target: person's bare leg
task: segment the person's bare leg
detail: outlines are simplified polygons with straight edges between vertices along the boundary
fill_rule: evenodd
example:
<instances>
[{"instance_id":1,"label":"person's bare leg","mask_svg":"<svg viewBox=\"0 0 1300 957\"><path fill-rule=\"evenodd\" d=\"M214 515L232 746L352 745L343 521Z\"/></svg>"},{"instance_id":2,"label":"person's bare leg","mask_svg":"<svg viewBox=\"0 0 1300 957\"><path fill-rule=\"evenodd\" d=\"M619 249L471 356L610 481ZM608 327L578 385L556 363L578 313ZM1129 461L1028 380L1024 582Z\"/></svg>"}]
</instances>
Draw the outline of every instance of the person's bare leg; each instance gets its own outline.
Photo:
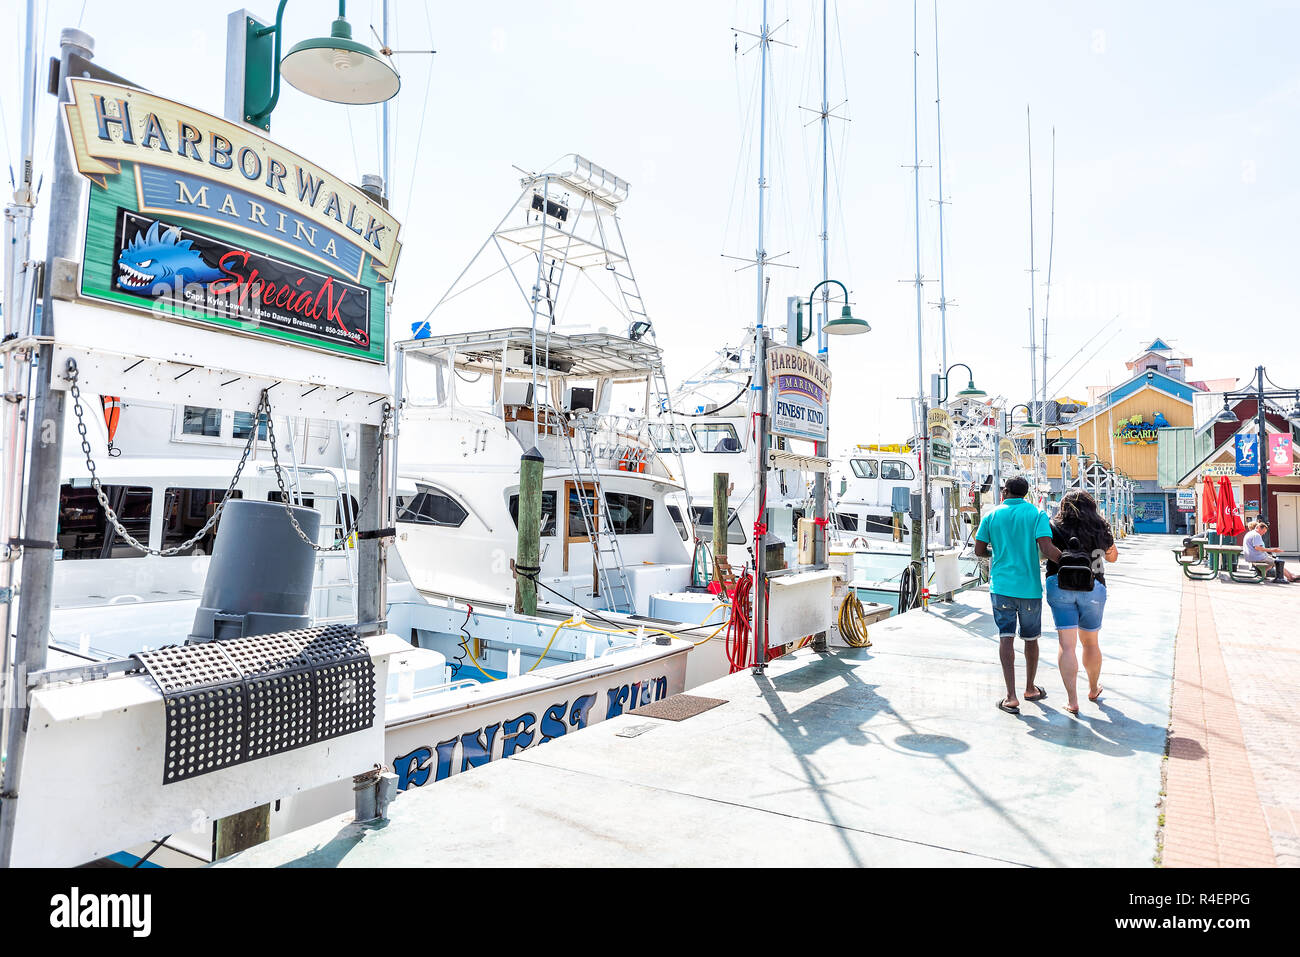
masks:
<instances>
[{"instance_id":1,"label":"person's bare leg","mask_svg":"<svg viewBox=\"0 0 1300 957\"><path fill-rule=\"evenodd\" d=\"M1067 692L1068 703L1066 709L1077 714L1079 708L1077 693L1078 660L1076 654L1076 645L1078 638L1078 628L1058 628L1058 668Z\"/></svg>"},{"instance_id":2,"label":"person's bare leg","mask_svg":"<svg viewBox=\"0 0 1300 957\"><path fill-rule=\"evenodd\" d=\"M1079 629L1078 633L1082 646L1082 661L1089 680L1089 700L1095 701L1099 696L1102 690L1099 681L1102 664L1102 656L1099 646L1099 631L1090 631Z\"/></svg>"},{"instance_id":3,"label":"person's bare leg","mask_svg":"<svg viewBox=\"0 0 1300 957\"><path fill-rule=\"evenodd\" d=\"M1015 664L1014 637L1000 637L999 655L1004 675L1007 692L1007 696L1003 703L1009 707L1018 707L1019 703L1015 693Z\"/></svg>"},{"instance_id":4,"label":"person's bare leg","mask_svg":"<svg viewBox=\"0 0 1300 957\"><path fill-rule=\"evenodd\" d=\"M1039 657L1039 639L1023 641L1026 667L1026 695L1036 694L1035 680Z\"/></svg>"}]
</instances>

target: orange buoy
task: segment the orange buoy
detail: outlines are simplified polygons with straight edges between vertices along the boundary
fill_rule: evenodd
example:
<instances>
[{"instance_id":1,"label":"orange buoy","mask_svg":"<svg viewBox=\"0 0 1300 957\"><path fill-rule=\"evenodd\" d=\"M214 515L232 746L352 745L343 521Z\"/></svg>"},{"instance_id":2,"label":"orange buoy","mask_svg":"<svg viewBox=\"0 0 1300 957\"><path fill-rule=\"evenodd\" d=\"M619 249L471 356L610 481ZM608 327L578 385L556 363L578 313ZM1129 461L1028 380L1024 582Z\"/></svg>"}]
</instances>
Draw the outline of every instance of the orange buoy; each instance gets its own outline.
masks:
<instances>
[{"instance_id":1,"label":"orange buoy","mask_svg":"<svg viewBox=\"0 0 1300 957\"><path fill-rule=\"evenodd\" d=\"M120 450L114 449L114 441L120 418L122 406L121 398L117 396L101 396L102 405L108 440L108 455L113 456L120 455Z\"/></svg>"}]
</instances>

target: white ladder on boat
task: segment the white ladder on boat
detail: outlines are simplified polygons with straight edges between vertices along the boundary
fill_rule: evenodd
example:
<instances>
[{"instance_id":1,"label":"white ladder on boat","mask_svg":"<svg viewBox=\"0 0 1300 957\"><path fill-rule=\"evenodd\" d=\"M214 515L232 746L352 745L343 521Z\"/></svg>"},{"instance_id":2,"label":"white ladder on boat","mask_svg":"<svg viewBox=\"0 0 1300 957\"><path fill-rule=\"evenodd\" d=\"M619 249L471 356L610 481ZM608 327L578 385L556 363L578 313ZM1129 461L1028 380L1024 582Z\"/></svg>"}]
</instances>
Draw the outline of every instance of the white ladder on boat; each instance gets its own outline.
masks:
<instances>
[{"instance_id":1,"label":"white ladder on boat","mask_svg":"<svg viewBox=\"0 0 1300 957\"><path fill-rule=\"evenodd\" d=\"M609 611L634 611L632 590L627 575L619 541L612 524L608 503L599 476L598 461L592 440L590 422L580 415L570 419L574 434L566 437L566 447L569 453L571 470L575 480L575 494L593 552L595 571L593 585L605 598ZM594 492L597 508L594 516L586 493L589 488ZM580 449L574 446L575 439L581 443Z\"/></svg>"}]
</instances>

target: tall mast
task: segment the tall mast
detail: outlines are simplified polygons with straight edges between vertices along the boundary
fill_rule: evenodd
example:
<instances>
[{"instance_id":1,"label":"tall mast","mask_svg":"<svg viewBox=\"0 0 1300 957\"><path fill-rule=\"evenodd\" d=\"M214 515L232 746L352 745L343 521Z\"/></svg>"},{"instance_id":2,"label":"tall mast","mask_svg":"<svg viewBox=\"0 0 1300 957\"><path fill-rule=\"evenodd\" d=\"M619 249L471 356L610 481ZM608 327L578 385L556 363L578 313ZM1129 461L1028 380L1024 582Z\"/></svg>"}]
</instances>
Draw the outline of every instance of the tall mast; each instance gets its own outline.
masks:
<instances>
[{"instance_id":1,"label":"tall mast","mask_svg":"<svg viewBox=\"0 0 1300 957\"><path fill-rule=\"evenodd\" d=\"M914 47L913 51L914 121L914 202L916 241L915 249L916 261L917 361L918 385L917 418L920 454L918 463L921 481L921 495L920 542L921 564L918 587L923 593L928 583L928 527L929 523L928 436L923 360L923 320L920 223L919 158L919 90L918 69L919 57L917 23L918 0L914 0Z\"/></svg>"},{"instance_id":2,"label":"tall mast","mask_svg":"<svg viewBox=\"0 0 1300 957\"><path fill-rule=\"evenodd\" d=\"M390 159L389 110L390 100L385 100L382 104L382 154L381 161L384 196L391 201L393 189L390 177ZM385 49L391 49L389 34L389 0L383 0L382 7L382 41Z\"/></svg>"},{"instance_id":3,"label":"tall mast","mask_svg":"<svg viewBox=\"0 0 1300 957\"><path fill-rule=\"evenodd\" d=\"M765 259L764 234L764 192L766 188L765 172L766 150L766 79L768 48L767 0L763 2L763 19L760 38L760 124L759 147L757 248L756 247L757 328L759 336L763 336ZM756 377L762 374L763 370L755 368Z\"/></svg>"},{"instance_id":4,"label":"tall mast","mask_svg":"<svg viewBox=\"0 0 1300 957\"><path fill-rule=\"evenodd\" d=\"M823 60L822 67L823 93L821 107L822 159L822 227L821 234L823 266L823 281L829 280L828 207L828 122L829 116L827 54L827 0L823 0L822 6L823 34ZM828 306L830 291L829 286L823 286L823 322L829 321ZM818 349L821 357L825 362L827 349L824 334L819 334Z\"/></svg>"},{"instance_id":5,"label":"tall mast","mask_svg":"<svg viewBox=\"0 0 1300 957\"><path fill-rule=\"evenodd\" d=\"M1050 303L1050 290L1054 244L1054 198L1055 176L1055 129L1053 125L1052 132L1052 150L1049 231L1049 256L1046 279L1044 318L1042 322L1042 339L1041 343L1042 363L1042 391L1043 425L1046 426L1046 407L1048 399L1047 351L1048 326Z\"/></svg>"},{"instance_id":6,"label":"tall mast","mask_svg":"<svg viewBox=\"0 0 1300 957\"><path fill-rule=\"evenodd\" d=\"M1031 381L1031 404L1038 399L1038 391L1036 357L1036 340L1034 304L1035 297L1034 276L1033 197L1032 178L1032 131L1029 105L1026 109L1027 123L1029 205L1029 265L1031 297L1030 302L1030 359Z\"/></svg>"},{"instance_id":7,"label":"tall mast","mask_svg":"<svg viewBox=\"0 0 1300 957\"><path fill-rule=\"evenodd\" d=\"M940 339L941 353L940 374L944 376L948 367L947 356L946 298L944 276L944 245L943 212L944 199L942 183L942 154L939 64L938 0L935 0L935 35L936 113L937 135L936 145L937 153L936 166L938 177L939 282L940 286L939 310L940 314Z\"/></svg>"},{"instance_id":8,"label":"tall mast","mask_svg":"<svg viewBox=\"0 0 1300 957\"><path fill-rule=\"evenodd\" d=\"M925 396L923 359L922 288L921 257L919 171L919 119L918 96L918 73L919 51L917 47L917 2L914 0L914 160L913 168L914 176L915 246L915 273L917 328L917 355L918 397L923 400ZM923 431L926 423L920 422L920 427Z\"/></svg>"}]
</instances>

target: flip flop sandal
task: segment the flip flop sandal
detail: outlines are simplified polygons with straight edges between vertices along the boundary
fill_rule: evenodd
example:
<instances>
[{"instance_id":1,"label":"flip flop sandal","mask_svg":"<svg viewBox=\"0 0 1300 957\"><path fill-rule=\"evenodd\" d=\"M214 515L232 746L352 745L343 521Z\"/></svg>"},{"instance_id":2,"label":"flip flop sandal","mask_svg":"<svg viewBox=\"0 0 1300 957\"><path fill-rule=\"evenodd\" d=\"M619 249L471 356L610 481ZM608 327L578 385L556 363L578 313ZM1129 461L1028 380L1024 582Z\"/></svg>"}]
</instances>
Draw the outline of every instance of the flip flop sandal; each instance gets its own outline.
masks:
<instances>
[{"instance_id":1,"label":"flip flop sandal","mask_svg":"<svg viewBox=\"0 0 1300 957\"><path fill-rule=\"evenodd\" d=\"M1088 700L1095 703L1100 700L1104 692L1104 687L1099 687L1098 691L1096 696L1089 695Z\"/></svg>"},{"instance_id":2,"label":"flip flop sandal","mask_svg":"<svg viewBox=\"0 0 1300 957\"><path fill-rule=\"evenodd\" d=\"M1035 690L1037 693L1032 697L1028 695L1024 696L1023 700L1028 701L1037 701L1045 699L1047 697L1047 693L1042 686L1035 686Z\"/></svg>"},{"instance_id":3,"label":"flip flop sandal","mask_svg":"<svg viewBox=\"0 0 1300 957\"><path fill-rule=\"evenodd\" d=\"M1020 714L1019 707L1010 707L1005 704L1006 698L998 700L997 706L999 710L1009 714Z\"/></svg>"},{"instance_id":4,"label":"flip flop sandal","mask_svg":"<svg viewBox=\"0 0 1300 957\"><path fill-rule=\"evenodd\" d=\"M1079 709L1066 706L1064 709L1065 711L1073 716L1078 717L1079 715Z\"/></svg>"}]
</instances>

